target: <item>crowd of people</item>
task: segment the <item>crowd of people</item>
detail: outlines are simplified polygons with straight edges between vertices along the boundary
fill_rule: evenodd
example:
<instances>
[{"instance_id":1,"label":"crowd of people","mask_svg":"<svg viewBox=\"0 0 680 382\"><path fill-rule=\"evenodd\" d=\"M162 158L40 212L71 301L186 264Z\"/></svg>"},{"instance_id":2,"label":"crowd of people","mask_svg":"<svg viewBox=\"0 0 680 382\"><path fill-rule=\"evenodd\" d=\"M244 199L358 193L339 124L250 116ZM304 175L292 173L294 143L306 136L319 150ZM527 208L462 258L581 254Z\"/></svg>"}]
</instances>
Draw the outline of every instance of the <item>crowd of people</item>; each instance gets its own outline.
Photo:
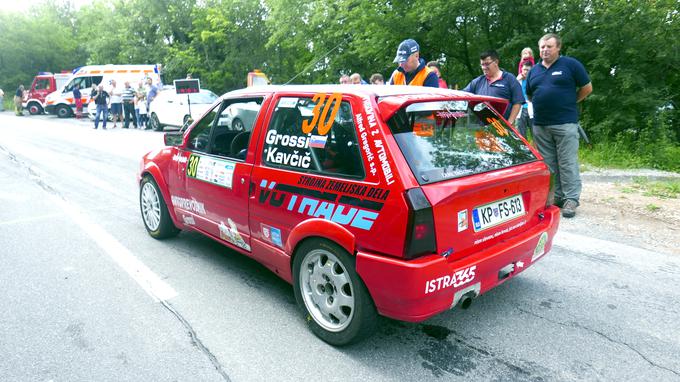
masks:
<instances>
[{"instance_id":1,"label":"crowd of people","mask_svg":"<svg viewBox=\"0 0 680 382\"><path fill-rule=\"evenodd\" d=\"M510 124L514 124L521 135L527 139L530 131L534 143L555 178L555 204L561 208L563 217L570 218L575 216L581 194L581 181L579 172L578 151L580 134L578 103L584 100L592 91L591 81L584 65L574 58L560 55L562 40L557 34L549 33L540 38L538 43L540 62L535 62L533 50L529 47L524 48L521 53L517 72L517 76L501 68L499 53L494 50L486 50L479 55L482 74L469 82L462 90L474 94L499 97L509 101L503 116ZM414 39L406 39L399 44L394 62L398 64L387 82L391 85L425 86L447 88L447 84L441 77L440 67L437 61L426 62L420 55L420 47ZM340 84L367 84L357 72L349 76L340 77ZM386 83L380 73L370 76L370 84L379 85Z\"/></svg>"},{"instance_id":2,"label":"crowd of people","mask_svg":"<svg viewBox=\"0 0 680 382\"><path fill-rule=\"evenodd\" d=\"M120 121L123 128L129 128L131 123L134 128L150 129L147 112L151 101L157 96L160 86L152 84L152 79L148 78L144 81L139 81L137 88L133 88L128 80L125 82L123 87L119 86L113 79L109 88L105 89L103 84L93 84L90 95L92 101L96 106L96 110L94 124L94 129L98 129L100 120L102 121L102 128L106 129L109 110L112 115L113 128L117 128L117 122ZM76 105L77 110L76 115L79 116L82 111L82 105Z\"/></svg>"}]
</instances>

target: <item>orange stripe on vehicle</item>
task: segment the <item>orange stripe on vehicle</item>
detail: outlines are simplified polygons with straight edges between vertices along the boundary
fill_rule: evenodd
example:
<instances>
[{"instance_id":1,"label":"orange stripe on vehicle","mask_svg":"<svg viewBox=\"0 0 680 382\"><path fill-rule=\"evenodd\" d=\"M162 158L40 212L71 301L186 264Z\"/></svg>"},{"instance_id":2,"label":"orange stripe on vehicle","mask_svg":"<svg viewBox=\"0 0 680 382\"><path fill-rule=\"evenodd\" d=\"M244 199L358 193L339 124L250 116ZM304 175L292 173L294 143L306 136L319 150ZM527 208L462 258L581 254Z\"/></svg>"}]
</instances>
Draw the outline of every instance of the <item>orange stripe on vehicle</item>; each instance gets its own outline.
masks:
<instances>
[{"instance_id":1,"label":"orange stripe on vehicle","mask_svg":"<svg viewBox=\"0 0 680 382\"><path fill-rule=\"evenodd\" d=\"M93 74L97 74L102 72L99 70L93 70L89 73Z\"/></svg>"},{"instance_id":2,"label":"orange stripe on vehicle","mask_svg":"<svg viewBox=\"0 0 680 382\"><path fill-rule=\"evenodd\" d=\"M139 73L142 71L140 70L130 70L131 73Z\"/></svg>"},{"instance_id":3,"label":"orange stripe on vehicle","mask_svg":"<svg viewBox=\"0 0 680 382\"><path fill-rule=\"evenodd\" d=\"M74 101L74 99L72 98L68 98L66 99L69 104L73 103Z\"/></svg>"},{"instance_id":4,"label":"orange stripe on vehicle","mask_svg":"<svg viewBox=\"0 0 680 382\"><path fill-rule=\"evenodd\" d=\"M127 70L117 70L116 73L126 73L129 71Z\"/></svg>"},{"instance_id":5,"label":"orange stripe on vehicle","mask_svg":"<svg viewBox=\"0 0 680 382\"><path fill-rule=\"evenodd\" d=\"M144 70L144 73L150 73L153 71L151 70Z\"/></svg>"},{"instance_id":6,"label":"orange stripe on vehicle","mask_svg":"<svg viewBox=\"0 0 680 382\"><path fill-rule=\"evenodd\" d=\"M103 73L114 73L114 71L112 70L107 70L103 71Z\"/></svg>"}]
</instances>

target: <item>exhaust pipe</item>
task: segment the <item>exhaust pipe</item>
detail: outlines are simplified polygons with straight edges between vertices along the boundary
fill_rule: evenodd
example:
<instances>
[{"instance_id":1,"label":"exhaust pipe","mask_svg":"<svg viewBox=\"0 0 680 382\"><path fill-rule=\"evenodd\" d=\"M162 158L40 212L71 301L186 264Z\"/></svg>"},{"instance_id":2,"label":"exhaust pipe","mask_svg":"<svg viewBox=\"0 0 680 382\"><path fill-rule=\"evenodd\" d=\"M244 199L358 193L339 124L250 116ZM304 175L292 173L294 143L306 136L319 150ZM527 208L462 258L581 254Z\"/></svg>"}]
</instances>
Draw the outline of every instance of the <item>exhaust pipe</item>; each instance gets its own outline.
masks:
<instances>
[{"instance_id":1,"label":"exhaust pipe","mask_svg":"<svg viewBox=\"0 0 680 382\"><path fill-rule=\"evenodd\" d=\"M459 305L461 309L468 309L471 305L473 300L476 296L473 292L469 292L462 297L460 302Z\"/></svg>"},{"instance_id":2,"label":"exhaust pipe","mask_svg":"<svg viewBox=\"0 0 680 382\"><path fill-rule=\"evenodd\" d=\"M481 287L481 283L479 282L468 287L458 291L454 294L454 298L452 303L451 308L458 306L462 309L468 309L471 304L473 299L480 295Z\"/></svg>"}]
</instances>

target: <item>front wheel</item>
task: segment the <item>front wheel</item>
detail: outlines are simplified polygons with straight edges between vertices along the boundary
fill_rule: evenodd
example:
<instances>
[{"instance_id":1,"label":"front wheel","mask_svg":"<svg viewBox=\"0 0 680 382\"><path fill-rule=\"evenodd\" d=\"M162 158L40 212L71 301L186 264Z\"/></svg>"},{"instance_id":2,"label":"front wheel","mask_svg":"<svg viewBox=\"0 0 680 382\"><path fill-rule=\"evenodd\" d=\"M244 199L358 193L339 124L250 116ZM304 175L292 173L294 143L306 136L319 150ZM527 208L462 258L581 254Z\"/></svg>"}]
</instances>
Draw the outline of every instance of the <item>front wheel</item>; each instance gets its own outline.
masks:
<instances>
[{"instance_id":1,"label":"front wheel","mask_svg":"<svg viewBox=\"0 0 680 382\"><path fill-rule=\"evenodd\" d=\"M366 287L356 272L354 258L338 245L329 241L315 238L305 241L297 251L293 264L293 283L296 300L301 309L312 332L324 341L332 345L341 346L356 342L371 335L375 329L377 321L377 312Z\"/></svg>"},{"instance_id":2,"label":"front wheel","mask_svg":"<svg viewBox=\"0 0 680 382\"><path fill-rule=\"evenodd\" d=\"M150 119L149 124L150 122L150 127L155 131L161 131L163 130L163 126L160 122L156 114L154 113L152 113Z\"/></svg>"},{"instance_id":3,"label":"front wheel","mask_svg":"<svg viewBox=\"0 0 680 382\"><path fill-rule=\"evenodd\" d=\"M43 114L43 109L41 105L36 102L32 102L28 104L28 110L31 115L36 115Z\"/></svg>"},{"instance_id":4,"label":"front wheel","mask_svg":"<svg viewBox=\"0 0 680 382\"><path fill-rule=\"evenodd\" d=\"M140 193L140 208L144 224L149 234L156 239L162 239L176 236L180 230L176 228L170 217L167 207L156 183L150 176L145 176L141 182Z\"/></svg>"}]
</instances>

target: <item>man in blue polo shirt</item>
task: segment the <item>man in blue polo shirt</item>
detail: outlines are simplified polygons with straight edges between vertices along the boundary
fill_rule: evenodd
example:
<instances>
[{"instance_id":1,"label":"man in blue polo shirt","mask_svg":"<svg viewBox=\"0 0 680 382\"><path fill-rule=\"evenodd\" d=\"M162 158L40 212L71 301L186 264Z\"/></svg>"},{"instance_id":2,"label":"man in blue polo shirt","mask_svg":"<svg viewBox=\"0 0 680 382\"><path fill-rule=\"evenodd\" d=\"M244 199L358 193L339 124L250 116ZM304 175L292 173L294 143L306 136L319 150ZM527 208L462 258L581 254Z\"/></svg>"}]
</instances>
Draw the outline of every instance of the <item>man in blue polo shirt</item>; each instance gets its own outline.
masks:
<instances>
[{"instance_id":1,"label":"man in blue polo shirt","mask_svg":"<svg viewBox=\"0 0 680 382\"><path fill-rule=\"evenodd\" d=\"M484 74L472 80L463 90L474 94L504 98L508 100L509 104L504 113L504 118L513 124L525 100L523 95L521 86L514 75L499 68L499 54L494 50L490 50L480 53L480 64Z\"/></svg>"},{"instance_id":2,"label":"man in blue polo shirt","mask_svg":"<svg viewBox=\"0 0 680 382\"><path fill-rule=\"evenodd\" d=\"M532 130L533 136L539 150L550 170L556 176L555 201L562 209L562 217L569 218L575 216L581 194L581 183L578 160L579 132L577 103L585 99L592 91L591 81L583 65L576 59L566 56L560 56L561 40L558 35L550 33L543 36L539 41L540 54L542 61L533 67L527 76L527 95L534 106L534 125Z\"/></svg>"}]
</instances>

